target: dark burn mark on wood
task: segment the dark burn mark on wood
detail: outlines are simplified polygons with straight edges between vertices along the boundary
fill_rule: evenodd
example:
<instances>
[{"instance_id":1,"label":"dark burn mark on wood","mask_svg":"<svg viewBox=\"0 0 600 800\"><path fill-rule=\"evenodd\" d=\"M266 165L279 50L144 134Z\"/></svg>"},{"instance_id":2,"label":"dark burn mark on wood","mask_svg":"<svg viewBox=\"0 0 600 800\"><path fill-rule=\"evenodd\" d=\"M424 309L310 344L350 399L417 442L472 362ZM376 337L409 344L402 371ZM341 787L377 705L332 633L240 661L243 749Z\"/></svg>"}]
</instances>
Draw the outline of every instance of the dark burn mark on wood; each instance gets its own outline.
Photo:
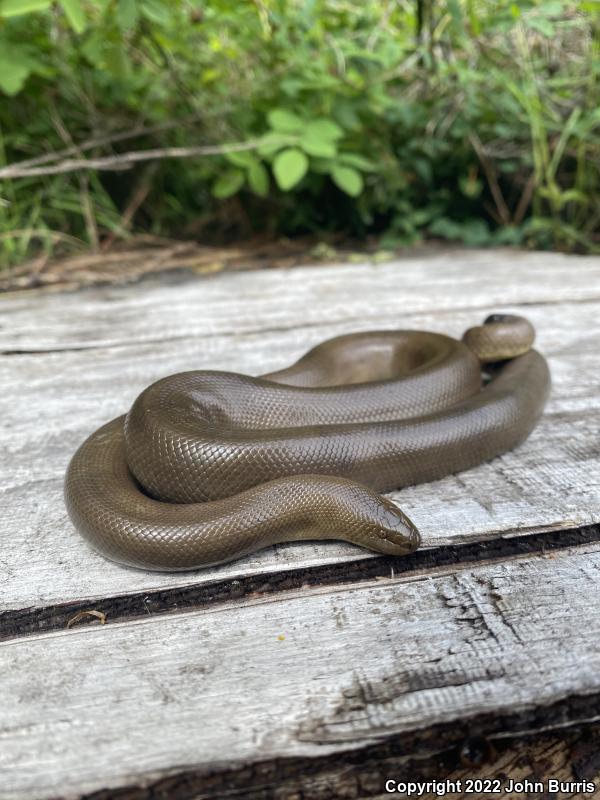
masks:
<instances>
[{"instance_id":1,"label":"dark burn mark on wood","mask_svg":"<svg viewBox=\"0 0 600 800\"><path fill-rule=\"evenodd\" d=\"M545 768L538 755L562 743L567 762L571 763L572 780L582 779L577 759L578 751L591 749L598 740L598 723L585 722L600 714L600 694L591 696L572 696L549 706L520 711L505 715L486 714L467 721L452 721L415 732L391 735L378 743L319 757L302 757L265 760L230 769L191 769L176 771L121 788L107 788L81 796L81 800L166 800L171 797L186 800L235 797L247 800L343 800L381 796L385 793L385 781L389 778L399 781L450 780L464 765L461 754L476 741L483 750L482 757L490 778L496 775L494 761L497 757L521 745L525 764L538 779L555 772ZM537 746L537 758L531 759L527 754ZM586 770L588 776L598 774Z\"/></svg>"},{"instance_id":2,"label":"dark burn mark on wood","mask_svg":"<svg viewBox=\"0 0 600 800\"><path fill-rule=\"evenodd\" d=\"M574 777L578 780L588 780L593 779L600 774L600 724L597 724L585 739L575 742L571 748L572 766L572 770Z\"/></svg>"},{"instance_id":3,"label":"dark burn mark on wood","mask_svg":"<svg viewBox=\"0 0 600 800\"><path fill-rule=\"evenodd\" d=\"M82 612L92 609L105 615L106 624L161 614L195 610L226 603L235 600L265 597L288 591L370 581L379 578L385 579L446 566L475 563L489 560L539 554L600 541L600 524L562 530L555 530L417 551L409 556L365 558L356 561L289 570L270 574L255 575L153 591L118 595L103 599L84 599L72 602L0 612L0 641L27 635L66 630L69 621ZM98 619L85 615L72 629L85 625L98 625Z\"/></svg>"}]
</instances>

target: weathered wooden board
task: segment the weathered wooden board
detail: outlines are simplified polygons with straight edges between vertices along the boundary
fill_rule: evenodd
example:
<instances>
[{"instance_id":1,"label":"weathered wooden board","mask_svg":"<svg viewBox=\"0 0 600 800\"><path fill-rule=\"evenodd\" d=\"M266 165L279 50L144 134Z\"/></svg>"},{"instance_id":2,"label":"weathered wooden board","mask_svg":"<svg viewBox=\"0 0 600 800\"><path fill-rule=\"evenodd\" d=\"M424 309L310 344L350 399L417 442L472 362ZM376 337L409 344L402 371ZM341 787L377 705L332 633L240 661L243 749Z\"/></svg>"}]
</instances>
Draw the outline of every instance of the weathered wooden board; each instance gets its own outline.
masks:
<instances>
[{"instance_id":1,"label":"weathered wooden board","mask_svg":"<svg viewBox=\"0 0 600 800\"><path fill-rule=\"evenodd\" d=\"M203 582L224 578L362 558L365 553L348 545L329 543L278 546L234 564L175 577L129 570L110 564L90 550L72 529L62 505L62 479L69 458L83 438L104 421L123 412L144 386L166 373L193 368L222 368L257 374L285 365L322 339L351 330L400 326L438 330L457 335L490 311L516 309L522 304L539 330L539 346L550 358L555 388L544 420L529 441L515 452L463 474L394 495L422 530L426 547L438 547L524 531L571 527L600 521L600 446L598 437L600 396L600 259L506 252L468 252L383 265L344 266L224 275L173 286L156 284L98 289L66 295L28 295L0 298L0 379L1 388L0 483L2 529L0 611Z\"/></svg>"},{"instance_id":2,"label":"weathered wooden board","mask_svg":"<svg viewBox=\"0 0 600 800\"><path fill-rule=\"evenodd\" d=\"M123 786L141 786L172 775L172 792L153 796L222 797L277 782L277 770L290 759L311 759L313 775L326 755L351 751L364 755L364 769L382 752L423 757L465 737L467 729L492 739L520 732L557 728L600 717L600 544L557 554L380 581L361 586L341 585L332 590L305 591L207 611L150 618L142 622L82 629L0 644L0 796L5 800L76 796L96 789ZM178 773L183 773L188 794L174 793ZM213 793L217 774L225 780Z\"/></svg>"},{"instance_id":3,"label":"weathered wooden board","mask_svg":"<svg viewBox=\"0 0 600 800\"><path fill-rule=\"evenodd\" d=\"M401 324L406 313L434 313L459 309L473 309L571 301L587 302L600 299L600 258L512 251L471 251L467 250L400 260L396 262L221 274L190 284L188 279L167 287L162 280L150 280L141 286L110 287L62 295L46 294L0 295L3 323L0 332L0 351L119 345L128 346L133 342L161 343L167 339L184 342L195 336L202 342L217 334L263 334L270 331L283 332L307 327L349 322L366 328L381 324L382 315Z\"/></svg>"}]
</instances>

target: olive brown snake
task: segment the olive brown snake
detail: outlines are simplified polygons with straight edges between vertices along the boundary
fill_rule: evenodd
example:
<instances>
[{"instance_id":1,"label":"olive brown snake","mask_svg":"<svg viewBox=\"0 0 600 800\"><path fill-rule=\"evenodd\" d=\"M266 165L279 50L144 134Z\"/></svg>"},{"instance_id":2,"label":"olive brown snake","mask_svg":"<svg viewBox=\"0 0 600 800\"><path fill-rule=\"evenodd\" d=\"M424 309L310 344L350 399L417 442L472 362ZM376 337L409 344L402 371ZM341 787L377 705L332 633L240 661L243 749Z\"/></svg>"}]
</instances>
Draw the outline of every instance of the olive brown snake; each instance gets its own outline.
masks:
<instances>
[{"instance_id":1,"label":"olive brown snake","mask_svg":"<svg viewBox=\"0 0 600 800\"><path fill-rule=\"evenodd\" d=\"M546 360L532 348L534 333L530 323L521 317L494 314L481 326L468 330L462 342L440 334L415 331L379 331L345 335L322 343L289 368L257 378L220 371L185 372L159 380L140 394L128 414L105 424L82 444L69 464L65 484L66 507L76 528L99 552L120 563L153 570L184 570L226 562L277 542L307 539L342 539L381 553L403 556L421 543L418 531L401 510L378 493L439 478L472 467L515 447L530 434L543 410L551 384ZM482 367L490 373L482 386Z\"/></svg>"}]
</instances>

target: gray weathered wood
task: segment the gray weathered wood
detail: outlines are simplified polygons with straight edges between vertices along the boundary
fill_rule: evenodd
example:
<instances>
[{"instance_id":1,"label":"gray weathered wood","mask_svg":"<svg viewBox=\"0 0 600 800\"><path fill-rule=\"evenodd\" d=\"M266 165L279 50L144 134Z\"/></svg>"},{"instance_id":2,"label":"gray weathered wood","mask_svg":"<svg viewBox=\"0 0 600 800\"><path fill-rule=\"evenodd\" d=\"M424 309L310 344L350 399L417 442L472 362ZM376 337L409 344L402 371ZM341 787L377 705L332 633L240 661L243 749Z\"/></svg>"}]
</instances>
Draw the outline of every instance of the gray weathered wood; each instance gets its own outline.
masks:
<instances>
[{"instance_id":1,"label":"gray weathered wood","mask_svg":"<svg viewBox=\"0 0 600 800\"><path fill-rule=\"evenodd\" d=\"M492 712L489 737L574 724L600 715L600 544L559 554L384 580L365 585L294 593L201 612L154 618L136 623L80 629L0 644L0 796L5 800L77 796L84 791L150 784L163 774L227 770L249 763L292 757L314 758L350 749L361 750L391 737L403 742L405 756L427 754L440 743L426 732L446 726L447 737L460 736L460 723L477 721ZM268 776L248 770L244 786L268 784ZM568 699L587 698L569 706ZM560 715L552 712L562 702Z\"/></svg>"},{"instance_id":2,"label":"gray weathered wood","mask_svg":"<svg viewBox=\"0 0 600 800\"><path fill-rule=\"evenodd\" d=\"M65 295L26 294L0 297L0 350L10 354L0 358L1 447L0 486L3 544L0 554L0 610L94 598L365 557L365 553L348 545L327 543L279 546L225 567L173 576L126 570L91 552L70 526L62 504L62 480L68 459L83 438L104 421L125 411L142 387L165 374L191 368L222 368L256 374L285 365L324 338L352 330L398 326L433 329L457 335L490 311L518 309L521 304L539 331L539 346L550 358L555 386L547 414L531 439L515 452L463 474L393 495L422 529L426 548L525 532L582 525L600 520L598 409L600 404L600 259L547 254L467 251L382 265L360 265L221 275L173 286L150 282L141 286L103 288Z\"/></svg>"},{"instance_id":3,"label":"gray weathered wood","mask_svg":"<svg viewBox=\"0 0 600 800\"><path fill-rule=\"evenodd\" d=\"M138 286L106 287L64 295L31 293L0 296L4 324L0 333L0 350L65 348L115 345L128 346L133 342L157 344L167 340L184 341L196 336L202 341L219 334L260 335L271 330L282 332L314 326L350 323L368 328L381 323L382 315L400 324L406 315L473 309L600 299L600 258L512 251L477 251L463 250L378 264L342 265L220 274L190 283L188 278L167 287L160 278Z\"/></svg>"}]
</instances>

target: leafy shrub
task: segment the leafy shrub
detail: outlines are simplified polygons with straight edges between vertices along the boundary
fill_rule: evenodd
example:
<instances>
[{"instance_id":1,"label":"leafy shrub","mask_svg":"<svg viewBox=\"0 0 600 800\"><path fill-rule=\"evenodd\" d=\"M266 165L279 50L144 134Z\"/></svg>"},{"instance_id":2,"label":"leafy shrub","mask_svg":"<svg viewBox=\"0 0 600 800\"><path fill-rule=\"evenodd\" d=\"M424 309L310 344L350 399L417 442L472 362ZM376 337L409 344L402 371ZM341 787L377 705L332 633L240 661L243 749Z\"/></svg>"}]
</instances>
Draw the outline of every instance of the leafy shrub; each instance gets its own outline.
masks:
<instances>
[{"instance_id":1,"label":"leafy shrub","mask_svg":"<svg viewBox=\"0 0 600 800\"><path fill-rule=\"evenodd\" d=\"M401 246L431 235L475 245L516 244L590 251L600 244L600 173L599 46L600 12L594 2L445 0L269 0L60 0L0 0L0 250L5 262L15 262L41 250L46 252L126 236L132 231L215 239L261 232L287 234L335 231L354 238L376 233L387 246ZM120 163L125 153L169 148L168 157ZM96 162L96 169L71 168L67 160ZM19 162L19 178L1 169ZM206 146L217 152L198 154Z\"/></svg>"}]
</instances>

